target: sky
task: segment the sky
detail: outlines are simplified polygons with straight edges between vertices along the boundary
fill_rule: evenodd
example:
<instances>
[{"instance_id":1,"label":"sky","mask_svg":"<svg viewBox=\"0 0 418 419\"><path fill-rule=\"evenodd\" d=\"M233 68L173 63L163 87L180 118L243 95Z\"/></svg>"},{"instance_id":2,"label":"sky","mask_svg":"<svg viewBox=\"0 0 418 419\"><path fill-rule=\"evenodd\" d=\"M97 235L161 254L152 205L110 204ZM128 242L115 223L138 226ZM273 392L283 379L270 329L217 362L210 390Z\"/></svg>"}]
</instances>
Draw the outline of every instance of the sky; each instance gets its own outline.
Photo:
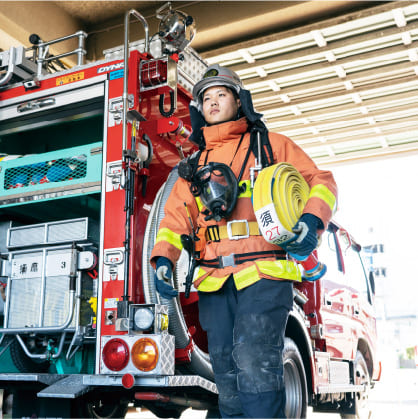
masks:
<instances>
[{"instance_id":1,"label":"sky","mask_svg":"<svg viewBox=\"0 0 418 419\"><path fill-rule=\"evenodd\" d=\"M382 242L385 246L384 262L387 268L387 282L383 285L387 298L385 302L389 315L397 315L414 313L418 314L418 304L416 300L418 293L418 276L417 272L418 248L418 155L411 155L402 157L393 157L382 160L370 160L360 163L341 165L329 168L333 173L339 189L339 200L338 209L334 219L350 232L357 241L363 245Z\"/></svg>"}]
</instances>

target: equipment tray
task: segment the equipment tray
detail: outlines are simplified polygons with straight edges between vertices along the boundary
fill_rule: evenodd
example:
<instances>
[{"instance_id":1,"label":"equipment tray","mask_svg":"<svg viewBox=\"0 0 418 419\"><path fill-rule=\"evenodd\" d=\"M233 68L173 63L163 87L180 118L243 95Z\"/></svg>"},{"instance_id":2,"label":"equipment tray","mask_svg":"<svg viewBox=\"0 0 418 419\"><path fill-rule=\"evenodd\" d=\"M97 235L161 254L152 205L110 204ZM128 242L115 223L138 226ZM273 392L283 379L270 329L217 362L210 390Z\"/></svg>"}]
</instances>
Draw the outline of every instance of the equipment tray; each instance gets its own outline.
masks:
<instances>
[{"instance_id":1,"label":"equipment tray","mask_svg":"<svg viewBox=\"0 0 418 419\"><path fill-rule=\"evenodd\" d=\"M72 196L81 194L99 192L101 187L102 147L102 142L97 142L86 145L58 150L40 154L21 157L15 156L11 159L7 156L0 160L0 207L9 206L58 198L70 195Z\"/></svg>"}]
</instances>

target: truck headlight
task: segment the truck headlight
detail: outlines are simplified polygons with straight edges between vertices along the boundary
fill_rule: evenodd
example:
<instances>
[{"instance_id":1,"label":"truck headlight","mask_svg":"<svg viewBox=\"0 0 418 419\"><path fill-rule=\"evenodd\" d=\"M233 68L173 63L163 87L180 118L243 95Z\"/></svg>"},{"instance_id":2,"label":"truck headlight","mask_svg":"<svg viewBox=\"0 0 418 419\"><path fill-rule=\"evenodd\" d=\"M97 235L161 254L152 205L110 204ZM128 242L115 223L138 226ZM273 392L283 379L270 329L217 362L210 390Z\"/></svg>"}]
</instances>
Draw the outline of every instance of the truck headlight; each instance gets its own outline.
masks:
<instances>
[{"instance_id":1,"label":"truck headlight","mask_svg":"<svg viewBox=\"0 0 418 419\"><path fill-rule=\"evenodd\" d=\"M138 330L143 331L149 330L153 325L154 321L154 315L153 311L149 308L137 308L135 311L133 320L134 322L134 329Z\"/></svg>"},{"instance_id":2,"label":"truck headlight","mask_svg":"<svg viewBox=\"0 0 418 419\"><path fill-rule=\"evenodd\" d=\"M167 306L158 304L131 304L129 310L129 328L128 332L134 334L157 334L166 333L168 329L168 311Z\"/></svg>"}]
</instances>

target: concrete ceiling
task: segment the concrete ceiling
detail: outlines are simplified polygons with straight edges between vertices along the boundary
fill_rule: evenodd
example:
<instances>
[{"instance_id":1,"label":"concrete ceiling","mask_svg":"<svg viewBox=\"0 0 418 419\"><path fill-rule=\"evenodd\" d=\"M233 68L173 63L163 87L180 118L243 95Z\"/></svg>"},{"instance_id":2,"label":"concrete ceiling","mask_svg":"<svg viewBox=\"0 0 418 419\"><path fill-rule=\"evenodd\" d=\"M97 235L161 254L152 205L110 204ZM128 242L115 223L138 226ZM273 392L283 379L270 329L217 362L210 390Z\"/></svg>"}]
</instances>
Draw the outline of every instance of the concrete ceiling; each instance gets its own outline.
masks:
<instances>
[{"instance_id":1,"label":"concrete ceiling","mask_svg":"<svg viewBox=\"0 0 418 419\"><path fill-rule=\"evenodd\" d=\"M323 164L418 151L418 119L417 115L418 91L418 6L416 2L310 1L174 1L171 6L194 17L198 30L192 45L209 63L219 62L238 72L245 84L252 92L257 110L264 113L270 129L288 135L303 147L314 159ZM50 40L81 30L87 31L87 59L93 61L103 58L103 50L123 44L123 18L127 10L136 9L148 20L151 35L158 31L157 9L166 3L158 1L2 1L0 11L0 49L7 50L10 46L27 45L30 33L38 33L43 40ZM132 20L130 40L140 39L144 36L142 25ZM64 44L54 46L51 51L57 55L70 47Z\"/></svg>"}]
</instances>

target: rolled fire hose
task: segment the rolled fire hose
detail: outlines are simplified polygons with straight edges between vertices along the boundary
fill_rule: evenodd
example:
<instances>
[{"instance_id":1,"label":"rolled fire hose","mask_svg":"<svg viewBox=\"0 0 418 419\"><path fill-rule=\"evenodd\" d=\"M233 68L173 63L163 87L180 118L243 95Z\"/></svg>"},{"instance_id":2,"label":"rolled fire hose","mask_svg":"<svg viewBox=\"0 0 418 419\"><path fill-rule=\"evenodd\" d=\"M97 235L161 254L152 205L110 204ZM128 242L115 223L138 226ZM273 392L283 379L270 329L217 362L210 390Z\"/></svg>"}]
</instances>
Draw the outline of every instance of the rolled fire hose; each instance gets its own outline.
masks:
<instances>
[{"instance_id":1,"label":"rolled fire hose","mask_svg":"<svg viewBox=\"0 0 418 419\"><path fill-rule=\"evenodd\" d=\"M259 173L255 182L252 197L254 210L261 233L266 241L280 246L295 238L296 234L292 230L298 221L309 198L310 189L309 186L303 177L292 165L282 162L268 167L264 169ZM314 280L318 279L324 275L326 271L325 265L319 262L314 254L310 254L304 261L296 261L301 264L304 269L303 277L308 280Z\"/></svg>"}]
</instances>

